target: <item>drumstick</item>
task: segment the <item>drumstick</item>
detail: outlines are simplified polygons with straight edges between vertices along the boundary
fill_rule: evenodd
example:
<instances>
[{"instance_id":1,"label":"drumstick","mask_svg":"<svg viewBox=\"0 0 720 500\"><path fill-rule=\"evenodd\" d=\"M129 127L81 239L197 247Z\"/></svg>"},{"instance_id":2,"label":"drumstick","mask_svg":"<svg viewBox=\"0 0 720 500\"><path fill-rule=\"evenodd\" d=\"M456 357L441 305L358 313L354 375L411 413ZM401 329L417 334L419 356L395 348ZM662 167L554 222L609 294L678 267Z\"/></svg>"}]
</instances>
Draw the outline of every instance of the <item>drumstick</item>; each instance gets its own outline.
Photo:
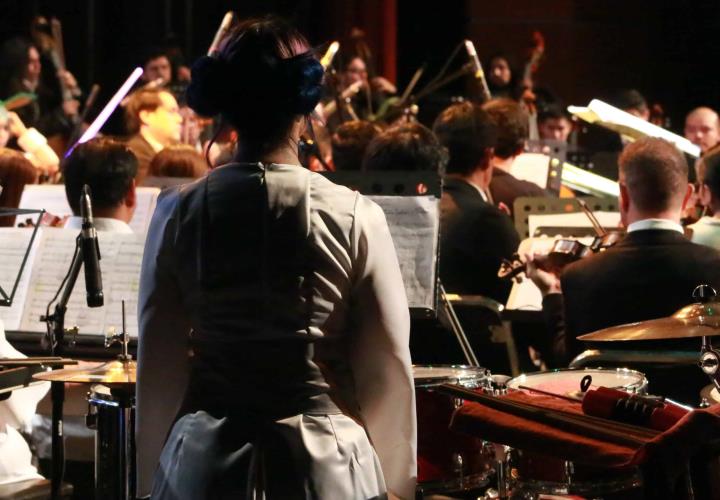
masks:
<instances>
[{"instance_id":1,"label":"drumstick","mask_svg":"<svg viewBox=\"0 0 720 500\"><path fill-rule=\"evenodd\" d=\"M632 437L628 431L638 434L638 427L627 424L621 424L595 417L590 417L574 413L550 409L530 404L512 401L482 394L457 386L442 383L438 388L445 392L464 399L477 402L491 408L536 421L540 423L556 427L564 427L572 431L579 432L589 437L625 446L637 448L647 443L647 438ZM624 431L620 430L620 426L628 428Z\"/></svg>"},{"instance_id":2,"label":"drumstick","mask_svg":"<svg viewBox=\"0 0 720 500\"><path fill-rule=\"evenodd\" d=\"M631 432L647 438L651 439L658 434L657 430L625 423L613 420L602 419L602 425L609 427L615 428L620 431ZM518 388L566 400L575 403L579 403L583 400L579 398L574 398L542 390L520 385ZM596 422L599 417L583 414L576 414L577 418L582 420L585 419L591 423ZM531 403L524 403L533 406L538 406ZM628 430L628 426L633 427Z\"/></svg>"},{"instance_id":3,"label":"drumstick","mask_svg":"<svg viewBox=\"0 0 720 500\"><path fill-rule=\"evenodd\" d=\"M546 391L526 386L522 385L518 386L518 388L523 390L527 390L527 391L541 394L565 400L576 403L582 401L582 398L575 398Z\"/></svg>"}]
</instances>

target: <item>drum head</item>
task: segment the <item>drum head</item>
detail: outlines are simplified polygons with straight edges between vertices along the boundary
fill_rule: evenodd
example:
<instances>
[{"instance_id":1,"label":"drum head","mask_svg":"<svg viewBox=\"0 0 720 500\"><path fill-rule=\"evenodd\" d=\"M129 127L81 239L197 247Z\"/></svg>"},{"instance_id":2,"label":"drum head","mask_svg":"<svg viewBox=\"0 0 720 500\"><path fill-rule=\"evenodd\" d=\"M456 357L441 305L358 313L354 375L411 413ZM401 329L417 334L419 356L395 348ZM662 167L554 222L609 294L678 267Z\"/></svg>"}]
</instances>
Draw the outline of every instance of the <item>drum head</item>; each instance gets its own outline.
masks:
<instances>
[{"instance_id":1,"label":"drum head","mask_svg":"<svg viewBox=\"0 0 720 500\"><path fill-rule=\"evenodd\" d=\"M415 387L428 387L437 386L443 384L457 384L467 386L478 386L484 381L488 379L487 370L483 368L460 365L413 365L413 374Z\"/></svg>"},{"instance_id":2,"label":"drum head","mask_svg":"<svg viewBox=\"0 0 720 500\"><path fill-rule=\"evenodd\" d=\"M507 382L507 388L518 389L520 385L558 394L567 395L576 394L581 391L580 385L583 378L589 374L592 378L591 388L604 387L633 392L643 393L647 386L647 381L642 373L627 369L570 369L520 375Z\"/></svg>"}]
</instances>

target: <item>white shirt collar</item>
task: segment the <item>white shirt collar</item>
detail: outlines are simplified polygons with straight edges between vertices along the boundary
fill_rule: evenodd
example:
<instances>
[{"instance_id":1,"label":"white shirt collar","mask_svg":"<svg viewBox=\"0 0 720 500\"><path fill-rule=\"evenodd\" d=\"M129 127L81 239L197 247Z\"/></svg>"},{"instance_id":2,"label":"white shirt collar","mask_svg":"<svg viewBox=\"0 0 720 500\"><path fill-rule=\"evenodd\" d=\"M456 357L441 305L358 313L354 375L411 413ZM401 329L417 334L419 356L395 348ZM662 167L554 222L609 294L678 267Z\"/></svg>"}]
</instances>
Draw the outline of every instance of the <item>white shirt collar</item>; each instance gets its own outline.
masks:
<instances>
[{"instance_id":1,"label":"white shirt collar","mask_svg":"<svg viewBox=\"0 0 720 500\"><path fill-rule=\"evenodd\" d=\"M96 230L100 231L124 234L133 234L132 228L126 223L117 219L101 217L95 217L93 220ZM63 227L69 229L76 229L78 230L82 228L82 217L78 216L71 216L65 223Z\"/></svg>"},{"instance_id":2,"label":"white shirt collar","mask_svg":"<svg viewBox=\"0 0 720 500\"><path fill-rule=\"evenodd\" d=\"M683 226L673 221L666 219L659 219L651 218L634 222L628 225L627 229L627 233L644 230L666 230L675 231L684 234Z\"/></svg>"}]
</instances>

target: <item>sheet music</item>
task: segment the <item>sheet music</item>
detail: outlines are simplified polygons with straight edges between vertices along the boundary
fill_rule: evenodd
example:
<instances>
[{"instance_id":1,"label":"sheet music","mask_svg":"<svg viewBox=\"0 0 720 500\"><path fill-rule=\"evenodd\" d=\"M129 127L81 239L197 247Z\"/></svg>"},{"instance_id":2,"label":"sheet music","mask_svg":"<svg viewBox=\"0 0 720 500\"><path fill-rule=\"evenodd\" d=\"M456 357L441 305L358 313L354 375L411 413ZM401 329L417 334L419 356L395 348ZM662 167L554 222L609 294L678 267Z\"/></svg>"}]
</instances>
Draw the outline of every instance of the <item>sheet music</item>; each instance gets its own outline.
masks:
<instances>
[{"instance_id":1,"label":"sheet music","mask_svg":"<svg viewBox=\"0 0 720 500\"><path fill-rule=\"evenodd\" d=\"M145 238L141 235L100 232L98 239L101 255L100 265L102 273L104 300L104 306L97 308L87 308L85 295L84 276L82 269L70 299L65 319L66 327L79 326L79 333L86 334L103 335L111 328L120 333L122 327L121 300L125 299L126 305L127 331L132 336L137 336L137 303L140 269ZM45 324L39 321L40 316L45 314L47 305L55 294L69 268L74 250L77 231L58 228L44 228L38 248L19 330L33 332L45 332Z\"/></svg>"},{"instance_id":2,"label":"sheet music","mask_svg":"<svg viewBox=\"0 0 720 500\"><path fill-rule=\"evenodd\" d=\"M13 286L21 265L23 257L32 236L33 230L26 228L0 228L0 284L7 295L11 295ZM41 235L41 230L39 230L24 269L11 307L0 307L0 317L7 330L15 330L19 329L34 259Z\"/></svg>"},{"instance_id":3,"label":"sheet music","mask_svg":"<svg viewBox=\"0 0 720 500\"><path fill-rule=\"evenodd\" d=\"M72 215L72 211L67 201L64 185L26 185L20 201L19 208L26 208L43 209L52 214L60 217ZM160 189L153 187L138 187L136 191L137 206L129 225L136 234L145 234L153 214ZM22 217L17 217L17 223L23 222Z\"/></svg>"},{"instance_id":4,"label":"sheet music","mask_svg":"<svg viewBox=\"0 0 720 500\"><path fill-rule=\"evenodd\" d=\"M398 258L410 307L435 308L435 299L436 273L439 224L439 200L433 196L369 196L369 198L378 203L385 213Z\"/></svg>"},{"instance_id":5,"label":"sheet music","mask_svg":"<svg viewBox=\"0 0 720 500\"><path fill-rule=\"evenodd\" d=\"M510 173L517 178L523 180L534 183L544 190L547 186L550 157L546 155L538 153L522 153L515 158L510 168Z\"/></svg>"}]
</instances>

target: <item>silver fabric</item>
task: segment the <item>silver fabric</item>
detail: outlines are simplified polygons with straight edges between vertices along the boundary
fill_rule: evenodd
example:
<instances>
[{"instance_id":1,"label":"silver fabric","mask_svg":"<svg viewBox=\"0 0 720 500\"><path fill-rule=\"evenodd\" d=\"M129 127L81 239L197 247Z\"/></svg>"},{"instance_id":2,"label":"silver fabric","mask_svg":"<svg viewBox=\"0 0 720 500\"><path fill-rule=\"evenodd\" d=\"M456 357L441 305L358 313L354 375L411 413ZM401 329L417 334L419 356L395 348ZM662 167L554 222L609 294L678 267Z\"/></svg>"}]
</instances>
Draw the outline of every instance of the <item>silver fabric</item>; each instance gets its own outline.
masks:
<instances>
[{"instance_id":1,"label":"silver fabric","mask_svg":"<svg viewBox=\"0 0 720 500\"><path fill-rule=\"evenodd\" d=\"M137 401L138 494L148 494L154 472L153 498L383 498L388 490L404 499L414 497L416 436L414 395L408 343L409 323L407 302L395 252L382 210L369 200L318 175L292 165L229 164L193 184L165 192L158 201L145 249L139 301L140 322Z\"/></svg>"}]
</instances>

